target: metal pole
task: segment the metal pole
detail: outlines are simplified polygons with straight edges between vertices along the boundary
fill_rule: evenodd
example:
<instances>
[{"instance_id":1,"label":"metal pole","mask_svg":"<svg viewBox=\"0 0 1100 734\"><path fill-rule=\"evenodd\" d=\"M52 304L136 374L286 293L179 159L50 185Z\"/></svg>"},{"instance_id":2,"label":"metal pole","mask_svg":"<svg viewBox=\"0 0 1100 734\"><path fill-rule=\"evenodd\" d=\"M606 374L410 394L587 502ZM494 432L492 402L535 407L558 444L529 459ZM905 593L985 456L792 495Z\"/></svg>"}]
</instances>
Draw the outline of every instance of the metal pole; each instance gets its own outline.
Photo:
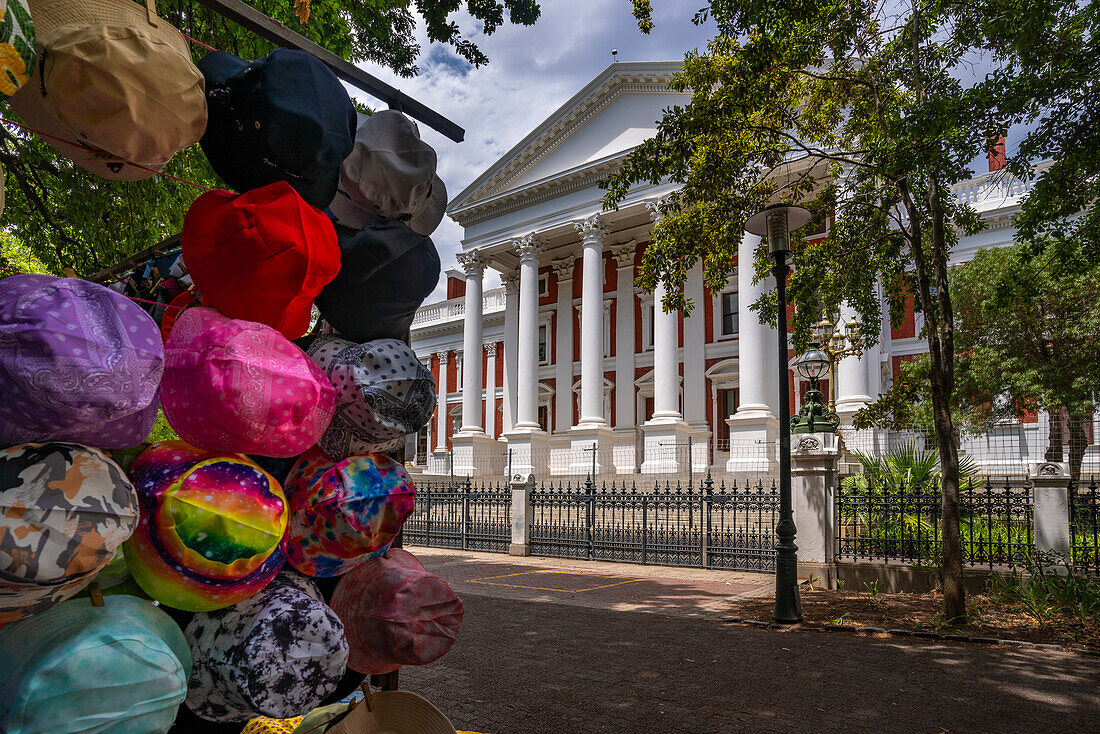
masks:
<instances>
[{"instance_id":1,"label":"metal pole","mask_svg":"<svg viewBox=\"0 0 1100 734\"><path fill-rule=\"evenodd\" d=\"M773 618L779 623L795 623L803 621L797 584L797 547L795 543L796 529L793 518L790 453L790 393L788 377L788 345L786 303L786 277L789 269L786 260L787 252L772 253L774 263L772 273L776 281L778 309L779 399L779 438L780 498L779 521L776 527L776 591Z\"/></svg>"}]
</instances>

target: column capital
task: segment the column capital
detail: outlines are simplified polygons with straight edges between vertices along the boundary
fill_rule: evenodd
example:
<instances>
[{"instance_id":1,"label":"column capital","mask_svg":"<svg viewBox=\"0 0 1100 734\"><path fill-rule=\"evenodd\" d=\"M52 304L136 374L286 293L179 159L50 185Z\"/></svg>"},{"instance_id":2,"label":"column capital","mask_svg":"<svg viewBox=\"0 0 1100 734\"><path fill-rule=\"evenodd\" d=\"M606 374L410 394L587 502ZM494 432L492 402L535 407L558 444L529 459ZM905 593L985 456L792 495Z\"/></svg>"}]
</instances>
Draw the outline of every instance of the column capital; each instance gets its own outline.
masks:
<instances>
[{"instance_id":1,"label":"column capital","mask_svg":"<svg viewBox=\"0 0 1100 734\"><path fill-rule=\"evenodd\" d=\"M568 258L555 260L551 262L551 266L559 282L564 281L572 280L575 266L575 258L570 257Z\"/></svg>"},{"instance_id":2,"label":"column capital","mask_svg":"<svg viewBox=\"0 0 1100 734\"><path fill-rule=\"evenodd\" d=\"M480 252L475 250L467 252L461 252L456 255L458 262L463 269L467 277L479 277L483 276L487 261Z\"/></svg>"},{"instance_id":3,"label":"column capital","mask_svg":"<svg viewBox=\"0 0 1100 734\"><path fill-rule=\"evenodd\" d=\"M490 342L492 343L485 344L484 347L487 356L492 357L496 357L498 348L497 342Z\"/></svg>"},{"instance_id":4,"label":"column capital","mask_svg":"<svg viewBox=\"0 0 1100 734\"><path fill-rule=\"evenodd\" d=\"M507 295L508 294L514 295L518 292L519 274L518 269L510 272L501 272L501 281Z\"/></svg>"},{"instance_id":5,"label":"column capital","mask_svg":"<svg viewBox=\"0 0 1100 734\"><path fill-rule=\"evenodd\" d=\"M652 221L657 225L665 216L663 209L667 206L670 197L666 195L658 198L650 199L645 201L644 205Z\"/></svg>"},{"instance_id":6,"label":"column capital","mask_svg":"<svg viewBox=\"0 0 1100 734\"><path fill-rule=\"evenodd\" d=\"M604 222L601 214L597 213L573 223L574 228L581 237L582 241L586 244L594 243L598 244L602 243L603 237L607 231L607 226Z\"/></svg>"},{"instance_id":7,"label":"column capital","mask_svg":"<svg viewBox=\"0 0 1100 734\"><path fill-rule=\"evenodd\" d=\"M628 242L613 246L610 249L611 253L615 260L618 268L625 268L633 266L637 241L632 239Z\"/></svg>"},{"instance_id":8,"label":"column capital","mask_svg":"<svg viewBox=\"0 0 1100 734\"><path fill-rule=\"evenodd\" d=\"M436 352L436 356L439 360L440 364L447 364L449 359L449 351L439 351L441 352Z\"/></svg>"},{"instance_id":9,"label":"column capital","mask_svg":"<svg viewBox=\"0 0 1100 734\"><path fill-rule=\"evenodd\" d=\"M544 246L544 242L534 233L530 233L525 236L512 241L512 245L519 257L521 261L533 260L537 262L539 254L542 250Z\"/></svg>"}]
</instances>

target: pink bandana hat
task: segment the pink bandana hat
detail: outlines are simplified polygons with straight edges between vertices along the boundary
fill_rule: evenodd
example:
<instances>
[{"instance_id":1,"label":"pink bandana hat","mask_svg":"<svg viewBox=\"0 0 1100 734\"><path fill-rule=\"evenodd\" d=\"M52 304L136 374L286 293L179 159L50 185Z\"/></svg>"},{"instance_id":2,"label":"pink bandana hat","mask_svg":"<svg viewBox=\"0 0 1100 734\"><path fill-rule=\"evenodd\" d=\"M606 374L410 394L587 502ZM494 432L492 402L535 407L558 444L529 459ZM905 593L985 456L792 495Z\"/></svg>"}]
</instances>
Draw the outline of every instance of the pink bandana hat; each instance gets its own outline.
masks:
<instances>
[{"instance_id":1,"label":"pink bandana hat","mask_svg":"<svg viewBox=\"0 0 1100 734\"><path fill-rule=\"evenodd\" d=\"M413 510L415 493L403 466L383 454L356 456L334 463L320 448L315 447L300 457L288 475L285 486L291 512L286 539L287 560L295 569L309 576L330 577L345 573L362 563L385 553L401 529L405 519Z\"/></svg>"},{"instance_id":2,"label":"pink bandana hat","mask_svg":"<svg viewBox=\"0 0 1100 734\"><path fill-rule=\"evenodd\" d=\"M254 454L273 457L296 456L317 442L326 429L335 411L336 390L322 370L302 351L273 328L255 322L231 319L210 308L190 308L178 318L165 345L165 369L162 387L162 404L168 421L184 441L209 451Z\"/></svg>"}]
</instances>

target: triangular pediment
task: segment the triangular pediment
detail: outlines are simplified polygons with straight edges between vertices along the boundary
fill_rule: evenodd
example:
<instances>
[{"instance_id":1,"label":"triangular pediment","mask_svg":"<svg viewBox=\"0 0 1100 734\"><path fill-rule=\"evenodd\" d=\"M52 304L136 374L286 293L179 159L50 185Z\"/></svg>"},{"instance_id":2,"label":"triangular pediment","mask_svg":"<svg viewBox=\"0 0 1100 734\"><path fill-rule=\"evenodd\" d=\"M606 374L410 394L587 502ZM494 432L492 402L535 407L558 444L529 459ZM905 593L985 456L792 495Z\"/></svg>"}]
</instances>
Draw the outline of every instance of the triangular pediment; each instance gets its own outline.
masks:
<instances>
[{"instance_id":1,"label":"triangular pediment","mask_svg":"<svg viewBox=\"0 0 1100 734\"><path fill-rule=\"evenodd\" d=\"M488 200L512 193L624 154L655 133L664 108L687 101L688 95L668 90L668 83L680 66L680 62L637 62L613 64L535 129L452 200L448 208L452 216Z\"/></svg>"}]
</instances>

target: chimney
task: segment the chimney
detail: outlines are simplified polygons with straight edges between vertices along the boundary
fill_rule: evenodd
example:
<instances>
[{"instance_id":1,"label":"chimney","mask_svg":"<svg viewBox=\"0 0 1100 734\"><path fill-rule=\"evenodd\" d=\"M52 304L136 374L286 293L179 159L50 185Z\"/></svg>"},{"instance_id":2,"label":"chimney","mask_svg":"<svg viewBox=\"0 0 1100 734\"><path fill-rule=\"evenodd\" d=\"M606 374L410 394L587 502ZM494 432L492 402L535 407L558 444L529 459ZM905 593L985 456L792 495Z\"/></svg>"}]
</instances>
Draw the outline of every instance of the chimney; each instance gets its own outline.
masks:
<instances>
[{"instance_id":1,"label":"chimney","mask_svg":"<svg viewBox=\"0 0 1100 734\"><path fill-rule=\"evenodd\" d=\"M460 270L456 268L450 268L446 270L447 280L446 297L448 300L465 296L465 274Z\"/></svg>"},{"instance_id":2,"label":"chimney","mask_svg":"<svg viewBox=\"0 0 1100 734\"><path fill-rule=\"evenodd\" d=\"M993 172L1001 170L1006 166L1006 151L1005 146L1006 140L1003 135L998 137L991 147L988 153L988 168L989 172Z\"/></svg>"}]
</instances>

